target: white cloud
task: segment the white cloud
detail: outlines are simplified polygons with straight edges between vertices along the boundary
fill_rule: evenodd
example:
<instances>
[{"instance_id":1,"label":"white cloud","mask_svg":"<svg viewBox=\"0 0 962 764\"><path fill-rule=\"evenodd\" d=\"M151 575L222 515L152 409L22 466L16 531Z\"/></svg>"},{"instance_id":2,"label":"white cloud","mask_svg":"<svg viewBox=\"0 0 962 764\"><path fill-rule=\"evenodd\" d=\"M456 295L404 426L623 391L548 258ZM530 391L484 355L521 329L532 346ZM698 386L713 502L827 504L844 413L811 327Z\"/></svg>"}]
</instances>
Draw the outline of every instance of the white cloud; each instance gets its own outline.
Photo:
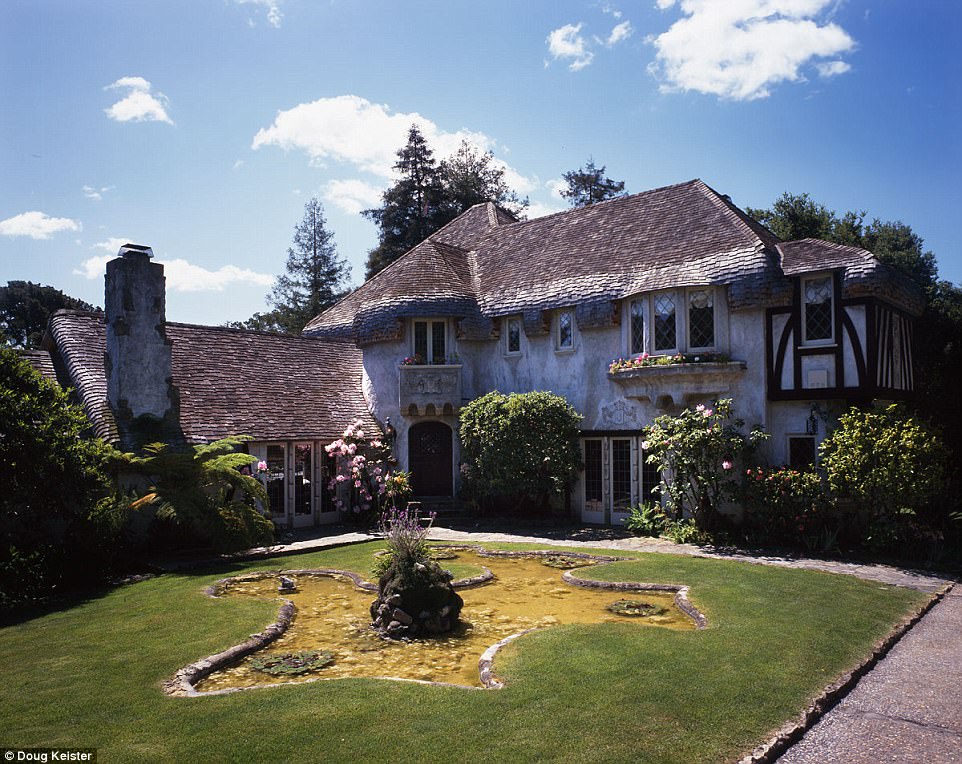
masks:
<instances>
[{"instance_id":1,"label":"white cloud","mask_svg":"<svg viewBox=\"0 0 962 764\"><path fill-rule=\"evenodd\" d=\"M358 215L362 210L377 207L381 202L382 188L358 179L347 179L345 180L333 180L327 183L323 192L323 200L329 203L349 214Z\"/></svg>"},{"instance_id":2,"label":"white cloud","mask_svg":"<svg viewBox=\"0 0 962 764\"><path fill-rule=\"evenodd\" d=\"M111 237L103 241L96 243L91 246L92 249L99 249L109 253L111 257L116 256L123 245L130 243L135 243L137 239L126 237Z\"/></svg>"},{"instance_id":3,"label":"white cloud","mask_svg":"<svg viewBox=\"0 0 962 764\"><path fill-rule=\"evenodd\" d=\"M656 61L648 69L663 81L661 91L691 90L734 100L748 100L767 97L772 86L784 81L804 80L801 68L815 59L830 58L853 50L856 42L836 23L820 23L819 16L830 6L834 7L834 0L671 0L657 0L658 7L664 9L678 5L685 16L652 40L656 50ZM828 63L829 75L842 73L842 60Z\"/></svg>"},{"instance_id":4,"label":"white cloud","mask_svg":"<svg viewBox=\"0 0 962 764\"><path fill-rule=\"evenodd\" d=\"M173 291L186 292L221 291L234 284L249 284L264 287L272 286L275 276L264 274L230 265L212 271L179 258L169 260L159 259L155 261L164 265L167 288ZM94 256L86 259L72 272L92 280L103 277L107 262L114 259L120 246L131 240L122 238L113 238L97 243L92 247L110 251L110 254Z\"/></svg>"},{"instance_id":5,"label":"white cloud","mask_svg":"<svg viewBox=\"0 0 962 764\"><path fill-rule=\"evenodd\" d=\"M604 44L608 47L611 47L627 39L632 34L633 30L630 21L625 21L615 25Z\"/></svg>"},{"instance_id":6,"label":"white cloud","mask_svg":"<svg viewBox=\"0 0 962 764\"><path fill-rule=\"evenodd\" d=\"M551 198L560 200L564 198L561 192L567 190L568 186L567 182L561 178L551 179L545 182L545 188L549 189Z\"/></svg>"},{"instance_id":7,"label":"white cloud","mask_svg":"<svg viewBox=\"0 0 962 764\"><path fill-rule=\"evenodd\" d=\"M536 202L531 202L525 212L529 220L563 211L569 207L563 205L547 204Z\"/></svg>"},{"instance_id":8,"label":"white cloud","mask_svg":"<svg viewBox=\"0 0 962 764\"><path fill-rule=\"evenodd\" d=\"M852 66L846 62L839 60L817 63L816 68L821 77L827 78L848 72Z\"/></svg>"},{"instance_id":9,"label":"white cloud","mask_svg":"<svg viewBox=\"0 0 962 764\"><path fill-rule=\"evenodd\" d=\"M588 48L588 43L580 33L583 23L565 25L550 32L546 40L549 52L555 60L570 60L569 69L573 71L577 71L586 67L592 62L594 55Z\"/></svg>"},{"instance_id":10,"label":"white cloud","mask_svg":"<svg viewBox=\"0 0 962 764\"><path fill-rule=\"evenodd\" d=\"M127 94L120 100L104 110L109 118L119 122L136 121L156 121L174 124L167 113L166 109L169 104L167 97L160 92L152 93L152 84L141 76L126 76L108 85L103 90L126 90Z\"/></svg>"},{"instance_id":11,"label":"white cloud","mask_svg":"<svg viewBox=\"0 0 962 764\"><path fill-rule=\"evenodd\" d=\"M96 188L85 184L81 189L84 196L89 199L96 201L101 201L105 193L116 188L111 186Z\"/></svg>"},{"instance_id":12,"label":"white cloud","mask_svg":"<svg viewBox=\"0 0 962 764\"><path fill-rule=\"evenodd\" d=\"M610 15L616 19L620 19L622 16L622 12L618 9L606 4L607 5L603 5L601 9L603 13Z\"/></svg>"},{"instance_id":13,"label":"white cloud","mask_svg":"<svg viewBox=\"0 0 962 764\"><path fill-rule=\"evenodd\" d=\"M234 0L237 5L252 5L261 7L266 11L268 23L275 28L280 28L283 16L280 8L281 0ZM247 20L250 27L254 26L252 18Z\"/></svg>"},{"instance_id":14,"label":"white cloud","mask_svg":"<svg viewBox=\"0 0 962 764\"><path fill-rule=\"evenodd\" d=\"M274 146L287 150L302 149L316 165L329 160L353 165L361 170L385 178L390 178L398 149L406 144L408 129L413 123L417 125L438 159L449 156L455 152L462 139L486 151L495 143L484 134L461 129L455 132L444 132L433 122L417 113L391 113L388 106L372 103L359 96L343 95L302 104L278 113L272 125L257 132L252 141L252 149Z\"/></svg>"},{"instance_id":15,"label":"white cloud","mask_svg":"<svg viewBox=\"0 0 962 764\"><path fill-rule=\"evenodd\" d=\"M0 221L0 235L15 237L25 236L37 240L47 240L54 234L63 231L82 231L82 226L79 222L69 218L52 217L40 211L28 211L7 219Z\"/></svg>"}]
</instances>

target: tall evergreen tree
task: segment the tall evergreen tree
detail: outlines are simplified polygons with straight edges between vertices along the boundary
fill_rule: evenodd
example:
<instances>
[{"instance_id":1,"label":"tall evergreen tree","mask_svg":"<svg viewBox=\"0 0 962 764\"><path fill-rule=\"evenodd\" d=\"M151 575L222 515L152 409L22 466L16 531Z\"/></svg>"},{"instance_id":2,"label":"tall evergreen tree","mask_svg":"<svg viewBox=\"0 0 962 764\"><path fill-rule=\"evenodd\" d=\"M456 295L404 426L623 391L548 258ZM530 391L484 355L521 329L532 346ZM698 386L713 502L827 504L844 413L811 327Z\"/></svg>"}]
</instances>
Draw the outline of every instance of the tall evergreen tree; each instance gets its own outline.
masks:
<instances>
[{"instance_id":1,"label":"tall evergreen tree","mask_svg":"<svg viewBox=\"0 0 962 764\"><path fill-rule=\"evenodd\" d=\"M370 278L439 228L450 219L444 203L444 190L433 153L417 126L413 125L409 128L407 144L396 152L398 159L394 166L399 176L398 180L382 194L382 207L365 210L362 214L379 227L379 244L369 253L366 268L366 278Z\"/></svg>"},{"instance_id":2,"label":"tall evergreen tree","mask_svg":"<svg viewBox=\"0 0 962 764\"><path fill-rule=\"evenodd\" d=\"M0 287L0 344L24 348L37 348L40 344L50 315L58 309L95 310L94 306L84 301L70 296L51 286L47 286L26 281L9 281L6 286Z\"/></svg>"},{"instance_id":3,"label":"tall evergreen tree","mask_svg":"<svg viewBox=\"0 0 962 764\"><path fill-rule=\"evenodd\" d=\"M791 241L806 238L815 238L834 241L835 228L838 222L834 212L810 198L806 192L796 196L785 191L775 202L770 210L746 208L746 212L768 228L782 240ZM846 217L845 243L858 246L854 240L861 237L861 218Z\"/></svg>"},{"instance_id":4,"label":"tall evergreen tree","mask_svg":"<svg viewBox=\"0 0 962 764\"><path fill-rule=\"evenodd\" d=\"M275 309L267 314L256 314L250 321L260 323L256 328L270 328L272 322L279 331L294 334L299 333L312 318L335 303L342 293L350 268L344 259L338 257L332 233L327 230L322 204L314 196L305 205L303 219L296 225L291 247L289 247L285 273L279 276L272 291L266 299Z\"/></svg>"},{"instance_id":5,"label":"tall evergreen tree","mask_svg":"<svg viewBox=\"0 0 962 764\"><path fill-rule=\"evenodd\" d=\"M561 195L568 200L572 207L583 207L620 196L625 195L625 181L615 181L605 176L606 166L596 167L592 158L583 167L567 172L562 176L567 184L567 189L561 191Z\"/></svg>"},{"instance_id":6,"label":"tall evergreen tree","mask_svg":"<svg viewBox=\"0 0 962 764\"><path fill-rule=\"evenodd\" d=\"M450 219L456 217L474 205L486 202L493 202L517 216L521 215L529 203L527 198L521 199L504 179L505 168L498 165L492 151L482 152L463 139L456 152L441 162L439 168L446 206Z\"/></svg>"}]
</instances>

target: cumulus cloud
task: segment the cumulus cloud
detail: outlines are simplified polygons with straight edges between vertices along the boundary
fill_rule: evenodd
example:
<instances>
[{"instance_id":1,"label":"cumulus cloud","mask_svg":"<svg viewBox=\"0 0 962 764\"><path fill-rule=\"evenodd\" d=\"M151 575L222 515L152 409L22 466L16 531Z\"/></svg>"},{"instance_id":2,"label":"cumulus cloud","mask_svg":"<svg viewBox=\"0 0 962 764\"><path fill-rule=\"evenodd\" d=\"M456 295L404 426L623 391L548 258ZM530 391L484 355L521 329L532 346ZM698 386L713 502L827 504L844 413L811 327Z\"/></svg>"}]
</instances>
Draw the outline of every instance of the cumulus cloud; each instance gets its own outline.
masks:
<instances>
[{"instance_id":1,"label":"cumulus cloud","mask_svg":"<svg viewBox=\"0 0 962 764\"><path fill-rule=\"evenodd\" d=\"M589 49L588 43L584 37L580 34L583 24L568 24L551 31L546 39L550 55L556 60L568 61L569 70L578 71L586 67L592 62L594 55Z\"/></svg>"},{"instance_id":2,"label":"cumulus cloud","mask_svg":"<svg viewBox=\"0 0 962 764\"><path fill-rule=\"evenodd\" d=\"M382 188L358 179L347 179L345 180L333 180L327 183L323 192L323 200L350 214L359 214L362 210L377 207L381 204Z\"/></svg>"},{"instance_id":3,"label":"cumulus cloud","mask_svg":"<svg viewBox=\"0 0 962 764\"><path fill-rule=\"evenodd\" d=\"M156 259L160 264L164 265L167 288L173 291L188 292L221 291L230 286L237 284L247 284L265 287L271 286L275 280L274 276L231 265L212 270L191 263L184 259L177 258L172 260ZM92 248L107 250L111 254L94 256L83 260L73 272L92 280L104 277L107 262L115 258L119 247L131 240L123 238L111 238L105 241L95 244Z\"/></svg>"},{"instance_id":4,"label":"cumulus cloud","mask_svg":"<svg viewBox=\"0 0 962 764\"><path fill-rule=\"evenodd\" d=\"M633 31L630 21L625 21L616 25L612 30L604 44L608 47L612 47L617 44L629 38Z\"/></svg>"},{"instance_id":5,"label":"cumulus cloud","mask_svg":"<svg viewBox=\"0 0 962 764\"><path fill-rule=\"evenodd\" d=\"M392 112L387 106L373 103L356 95L343 95L300 104L290 109L279 111L272 125L257 132L252 140L252 150L267 146L274 146L287 150L296 149L304 151L315 164L322 164L329 160L354 165L359 169L386 178L391 178L397 150L406 144L409 126L416 124L435 153L436 159L454 154L462 139L484 150L491 148L494 142L483 133L461 130L450 132L442 130L433 122L417 113Z\"/></svg>"},{"instance_id":6,"label":"cumulus cloud","mask_svg":"<svg viewBox=\"0 0 962 764\"><path fill-rule=\"evenodd\" d=\"M832 58L855 49L855 42L839 25L821 18L834 0L689 0L657 0L658 7L665 9L678 5L685 16L652 40L657 58L648 69L662 81L661 91L695 91L735 100L750 100L769 96L773 86L781 82L803 80L802 68L818 59ZM847 72L848 65L838 59L824 64L823 77Z\"/></svg>"},{"instance_id":7,"label":"cumulus cloud","mask_svg":"<svg viewBox=\"0 0 962 764\"><path fill-rule=\"evenodd\" d=\"M236 5L249 5L258 6L262 8L266 11L268 23L275 28L280 28L283 16L280 8L281 0L235 0ZM253 26L252 20L249 20L250 25Z\"/></svg>"},{"instance_id":8,"label":"cumulus cloud","mask_svg":"<svg viewBox=\"0 0 962 764\"><path fill-rule=\"evenodd\" d=\"M114 186L101 187L97 188L85 184L81 189L84 196L89 199L96 201L102 201L103 195L109 191L114 189Z\"/></svg>"},{"instance_id":9,"label":"cumulus cloud","mask_svg":"<svg viewBox=\"0 0 962 764\"><path fill-rule=\"evenodd\" d=\"M816 68L821 77L827 78L848 72L852 66L846 62L838 60L816 63Z\"/></svg>"},{"instance_id":10,"label":"cumulus cloud","mask_svg":"<svg viewBox=\"0 0 962 764\"><path fill-rule=\"evenodd\" d=\"M104 111L110 119L120 122L137 121L156 121L174 124L167 113L169 102L166 96L159 92L152 92L152 84L141 76L125 76L108 85L103 90L117 90L126 91L126 95Z\"/></svg>"},{"instance_id":11,"label":"cumulus cloud","mask_svg":"<svg viewBox=\"0 0 962 764\"><path fill-rule=\"evenodd\" d=\"M52 217L40 211L28 211L7 219L0 221L0 235L15 237L27 237L37 240L46 240L56 233L64 231L82 231L81 223L69 218Z\"/></svg>"}]
</instances>

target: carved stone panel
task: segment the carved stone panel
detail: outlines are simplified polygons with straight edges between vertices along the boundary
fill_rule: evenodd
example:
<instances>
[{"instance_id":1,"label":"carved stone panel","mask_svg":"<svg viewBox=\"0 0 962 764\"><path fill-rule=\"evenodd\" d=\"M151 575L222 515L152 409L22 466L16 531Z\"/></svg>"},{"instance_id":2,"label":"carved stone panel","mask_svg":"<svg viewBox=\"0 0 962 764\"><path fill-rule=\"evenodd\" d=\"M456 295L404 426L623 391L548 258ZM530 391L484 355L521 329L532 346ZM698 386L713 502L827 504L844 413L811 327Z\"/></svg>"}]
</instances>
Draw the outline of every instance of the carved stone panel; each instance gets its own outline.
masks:
<instances>
[{"instance_id":1,"label":"carved stone panel","mask_svg":"<svg viewBox=\"0 0 962 764\"><path fill-rule=\"evenodd\" d=\"M429 407L434 413L459 410L461 402L461 365L438 365L416 366L400 366L399 383L399 408L409 416L422 416L428 413Z\"/></svg>"}]
</instances>

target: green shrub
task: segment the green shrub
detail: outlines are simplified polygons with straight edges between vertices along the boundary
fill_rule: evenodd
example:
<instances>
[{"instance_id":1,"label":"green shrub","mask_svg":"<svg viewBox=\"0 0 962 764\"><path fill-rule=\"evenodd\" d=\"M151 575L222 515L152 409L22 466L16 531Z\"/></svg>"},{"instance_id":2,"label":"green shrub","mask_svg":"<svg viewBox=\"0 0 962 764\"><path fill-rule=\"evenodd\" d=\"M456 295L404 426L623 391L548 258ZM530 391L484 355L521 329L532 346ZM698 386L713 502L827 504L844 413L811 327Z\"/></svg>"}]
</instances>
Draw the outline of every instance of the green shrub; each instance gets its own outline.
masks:
<instances>
[{"instance_id":1,"label":"green shrub","mask_svg":"<svg viewBox=\"0 0 962 764\"><path fill-rule=\"evenodd\" d=\"M461 410L462 471L467 495L481 503L499 497L524 497L539 502L542 508L547 508L549 497L563 495L573 483L581 467L580 452L578 445L580 417L564 398L548 392L536 392L507 395L494 391L472 401Z\"/></svg>"},{"instance_id":2,"label":"green shrub","mask_svg":"<svg viewBox=\"0 0 962 764\"><path fill-rule=\"evenodd\" d=\"M675 543L680 544L686 543L695 544L705 544L713 542L711 534L699 527L692 517L687 519L667 519L665 525L662 535Z\"/></svg>"},{"instance_id":3,"label":"green shrub","mask_svg":"<svg viewBox=\"0 0 962 764\"><path fill-rule=\"evenodd\" d=\"M816 473L785 468L768 469L758 467L745 470L741 494L745 514L743 519L744 527L753 542L763 544L786 544L792 546L803 546L810 551L831 551L832 542L839 532L838 519L824 493L821 479Z\"/></svg>"},{"instance_id":4,"label":"green shrub","mask_svg":"<svg viewBox=\"0 0 962 764\"><path fill-rule=\"evenodd\" d=\"M645 502L640 505L634 505L629 508L629 515L625 524L627 529L641 536L657 537L661 535L665 528L668 519L660 505L653 502Z\"/></svg>"}]
</instances>

